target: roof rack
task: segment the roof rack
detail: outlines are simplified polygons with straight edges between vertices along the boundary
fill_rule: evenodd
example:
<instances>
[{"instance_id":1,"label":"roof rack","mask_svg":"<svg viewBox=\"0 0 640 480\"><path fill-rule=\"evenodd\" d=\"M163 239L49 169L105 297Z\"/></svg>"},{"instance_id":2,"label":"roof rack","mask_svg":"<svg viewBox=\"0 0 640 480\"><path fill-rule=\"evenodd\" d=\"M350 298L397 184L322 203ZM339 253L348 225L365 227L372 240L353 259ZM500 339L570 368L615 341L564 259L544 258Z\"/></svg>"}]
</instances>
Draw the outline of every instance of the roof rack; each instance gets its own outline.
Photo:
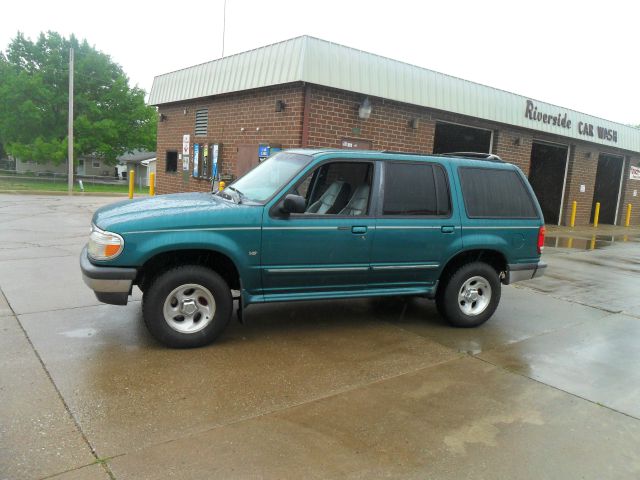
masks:
<instances>
[{"instance_id":1,"label":"roof rack","mask_svg":"<svg viewBox=\"0 0 640 480\"><path fill-rule=\"evenodd\" d=\"M444 157L458 157L481 160L504 163L504 161L497 155L488 153L474 152L454 152L438 154L430 154L422 152L406 152L386 150L383 150L379 153L392 154L419 155L435 156Z\"/></svg>"},{"instance_id":2,"label":"roof rack","mask_svg":"<svg viewBox=\"0 0 640 480\"><path fill-rule=\"evenodd\" d=\"M461 157L473 159L478 159L483 160L503 163L503 160L497 155L489 153L471 152L453 152L441 154L441 156L454 157Z\"/></svg>"}]
</instances>

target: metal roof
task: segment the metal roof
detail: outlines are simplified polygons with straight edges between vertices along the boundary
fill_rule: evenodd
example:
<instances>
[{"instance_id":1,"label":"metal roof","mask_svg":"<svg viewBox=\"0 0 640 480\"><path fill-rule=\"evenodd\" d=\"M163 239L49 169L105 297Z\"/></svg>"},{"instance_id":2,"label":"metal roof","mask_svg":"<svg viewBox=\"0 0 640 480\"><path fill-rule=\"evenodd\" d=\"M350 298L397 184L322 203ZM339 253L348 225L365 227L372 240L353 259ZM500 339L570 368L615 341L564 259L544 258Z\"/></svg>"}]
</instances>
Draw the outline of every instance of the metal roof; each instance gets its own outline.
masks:
<instances>
[{"instance_id":1,"label":"metal roof","mask_svg":"<svg viewBox=\"0 0 640 480\"><path fill-rule=\"evenodd\" d=\"M155 77L149 99L150 104L157 105L295 82L304 82L446 111L633 151L640 152L640 129L621 124L512 93L465 80L377 55L308 36L296 38L187 68ZM599 137L599 128L616 131L617 141ZM536 119L526 117L527 101L532 101L536 111ZM584 134L579 131L580 123L593 126ZM565 115L572 124L568 128L560 124ZM553 121L559 114L561 119L554 126ZM538 111L541 118L537 120Z\"/></svg>"},{"instance_id":2,"label":"metal roof","mask_svg":"<svg viewBox=\"0 0 640 480\"><path fill-rule=\"evenodd\" d=\"M139 163L143 161L156 158L156 152L150 152L143 150L134 150L134 151L126 153L116 158L119 163Z\"/></svg>"}]
</instances>

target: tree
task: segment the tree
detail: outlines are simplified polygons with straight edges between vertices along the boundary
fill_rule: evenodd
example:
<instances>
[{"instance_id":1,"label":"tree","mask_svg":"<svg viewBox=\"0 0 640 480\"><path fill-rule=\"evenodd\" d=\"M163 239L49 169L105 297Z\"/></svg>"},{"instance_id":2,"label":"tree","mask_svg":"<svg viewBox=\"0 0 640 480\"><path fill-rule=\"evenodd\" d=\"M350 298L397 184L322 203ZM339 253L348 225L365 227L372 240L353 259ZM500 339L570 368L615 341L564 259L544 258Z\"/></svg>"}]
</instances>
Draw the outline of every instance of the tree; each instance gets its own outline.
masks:
<instances>
[{"instance_id":1,"label":"tree","mask_svg":"<svg viewBox=\"0 0 640 480\"><path fill-rule=\"evenodd\" d=\"M155 150L157 112L155 108L146 105L144 99L145 93L141 88L129 86L128 79L121 67L113 62L110 57L89 45L85 39L81 43L73 36L68 40L55 32L41 33L36 43L18 33L4 53L0 52L0 143L10 155L25 160L59 163L67 159L67 146L69 55L70 46L74 48L74 158L94 154L111 163L124 153L137 149Z\"/></svg>"}]
</instances>

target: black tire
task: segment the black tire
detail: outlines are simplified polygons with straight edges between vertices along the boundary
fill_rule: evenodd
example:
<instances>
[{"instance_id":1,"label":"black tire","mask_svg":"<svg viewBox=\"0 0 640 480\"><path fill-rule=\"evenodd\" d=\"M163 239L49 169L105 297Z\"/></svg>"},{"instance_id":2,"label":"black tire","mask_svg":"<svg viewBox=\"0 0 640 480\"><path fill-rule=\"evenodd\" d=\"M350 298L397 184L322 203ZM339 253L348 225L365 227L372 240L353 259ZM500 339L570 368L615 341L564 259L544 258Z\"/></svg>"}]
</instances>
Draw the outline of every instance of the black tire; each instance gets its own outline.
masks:
<instances>
[{"instance_id":1,"label":"black tire","mask_svg":"<svg viewBox=\"0 0 640 480\"><path fill-rule=\"evenodd\" d=\"M452 326L463 328L477 327L487 321L494 313L499 303L501 294L501 285L498 274L492 266L482 262L473 262L461 266L449 276L439 290L436 299L438 311Z\"/></svg>"},{"instance_id":2,"label":"black tire","mask_svg":"<svg viewBox=\"0 0 640 480\"><path fill-rule=\"evenodd\" d=\"M145 289L142 306L144 322L150 333L161 343L172 348L189 348L200 347L211 343L222 333L229 323L233 308L233 302L230 288L219 274L205 267L194 265L185 265L166 271L155 278Z\"/></svg>"}]
</instances>

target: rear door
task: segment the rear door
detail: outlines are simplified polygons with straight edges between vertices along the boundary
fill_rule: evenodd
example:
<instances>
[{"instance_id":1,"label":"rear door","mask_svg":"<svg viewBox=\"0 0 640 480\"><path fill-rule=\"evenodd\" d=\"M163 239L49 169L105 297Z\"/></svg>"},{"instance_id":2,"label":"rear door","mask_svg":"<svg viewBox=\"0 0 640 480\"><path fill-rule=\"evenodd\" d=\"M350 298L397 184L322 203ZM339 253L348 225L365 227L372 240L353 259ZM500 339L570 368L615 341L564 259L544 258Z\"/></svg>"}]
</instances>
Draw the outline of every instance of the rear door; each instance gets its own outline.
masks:
<instances>
[{"instance_id":1,"label":"rear door","mask_svg":"<svg viewBox=\"0 0 640 480\"><path fill-rule=\"evenodd\" d=\"M452 209L449 175L444 165L423 161L385 161L382 168L383 176L381 194L376 220L376 232L371 253L371 284L372 288L413 289L417 294L436 284L443 263L453 251L459 248L461 233L457 219L459 215Z\"/></svg>"}]
</instances>

